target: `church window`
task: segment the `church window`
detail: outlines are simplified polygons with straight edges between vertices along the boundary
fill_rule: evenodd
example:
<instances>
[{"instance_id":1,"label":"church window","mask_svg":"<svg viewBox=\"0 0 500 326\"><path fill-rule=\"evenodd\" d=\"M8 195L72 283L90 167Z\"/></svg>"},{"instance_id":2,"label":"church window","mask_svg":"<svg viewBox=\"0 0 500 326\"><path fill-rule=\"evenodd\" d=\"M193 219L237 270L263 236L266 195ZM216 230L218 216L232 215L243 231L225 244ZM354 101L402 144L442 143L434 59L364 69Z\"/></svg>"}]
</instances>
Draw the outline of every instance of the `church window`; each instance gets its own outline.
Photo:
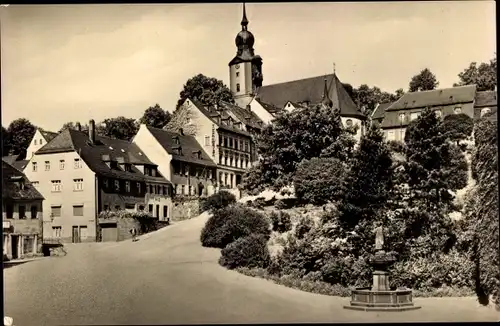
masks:
<instances>
[{"instance_id":1,"label":"church window","mask_svg":"<svg viewBox=\"0 0 500 326\"><path fill-rule=\"evenodd\" d=\"M240 92L240 85L238 82L236 85L236 91L239 92Z\"/></svg>"}]
</instances>

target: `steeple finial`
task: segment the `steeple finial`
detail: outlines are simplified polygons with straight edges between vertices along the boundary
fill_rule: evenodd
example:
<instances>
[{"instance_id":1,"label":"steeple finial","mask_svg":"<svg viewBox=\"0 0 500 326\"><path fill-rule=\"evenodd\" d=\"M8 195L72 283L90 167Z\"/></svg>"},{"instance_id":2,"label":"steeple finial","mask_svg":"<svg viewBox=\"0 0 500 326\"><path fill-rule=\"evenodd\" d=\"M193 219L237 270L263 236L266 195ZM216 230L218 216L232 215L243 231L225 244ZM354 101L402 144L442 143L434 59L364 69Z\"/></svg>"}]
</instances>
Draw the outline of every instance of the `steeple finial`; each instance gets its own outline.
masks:
<instances>
[{"instance_id":1,"label":"steeple finial","mask_svg":"<svg viewBox=\"0 0 500 326\"><path fill-rule=\"evenodd\" d=\"M246 15L246 11L245 2L243 2L243 17L241 23L243 30L246 30L248 23L249 23L247 18Z\"/></svg>"}]
</instances>

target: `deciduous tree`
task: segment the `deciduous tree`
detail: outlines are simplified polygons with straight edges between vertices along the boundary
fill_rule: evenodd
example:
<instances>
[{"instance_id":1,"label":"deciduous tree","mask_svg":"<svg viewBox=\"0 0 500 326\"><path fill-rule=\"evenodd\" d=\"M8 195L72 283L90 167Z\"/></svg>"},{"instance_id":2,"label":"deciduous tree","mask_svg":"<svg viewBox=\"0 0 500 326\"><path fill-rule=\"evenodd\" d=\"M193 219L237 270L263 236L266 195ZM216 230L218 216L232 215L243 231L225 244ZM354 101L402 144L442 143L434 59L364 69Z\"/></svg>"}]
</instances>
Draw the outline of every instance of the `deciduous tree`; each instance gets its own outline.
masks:
<instances>
[{"instance_id":1,"label":"deciduous tree","mask_svg":"<svg viewBox=\"0 0 500 326\"><path fill-rule=\"evenodd\" d=\"M418 75L413 76L409 84L409 92L432 90L436 89L440 85L435 76L428 68L424 68Z\"/></svg>"},{"instance_id":2,"label":"deciduous tree","mask_svg":"<svg viewBox=\"0 0 500 326\"><path fill-rule=\"evenodd\" d=\"M1 135L2 141L2 156L8 156L11 150L10 140L10 136L8 130L4 127L2 125L2 131Z\"/></svg>"},{"instance_id":3,"label":"deciduous tree","mask_svg":"<svg viewBox=\"0 0 500 326\"><path fill-rule=\"evenodd\" d=\"M472 85L474 84L477 85L477 90L480 91L494 90L497 83L497 65L496 52L495 54L495 58L491 59L489 63L483 63L479 64L479 65L475 62L470 63L469 67L465 69L460 73L458 75L460 82L453 85L455 86Z\"/></svg>"},{"instance_id":4,"label":"deciduous tree","mask_svg":"<svg viewBox=\"0 0 500 326\"><path fill-rule=\"evenodd\" d=\"M215 78L208 77L202 74L198 74L187 81L180 93L180 98L177 103L176 110L180 107L187 98L198 101L205 105L210 106L217 104L221 100L232 103L234 103L233 95L227 86L222 81Z\"/></svg>"},{"instance_id":5,"label":"deciduous tree","mask_svg":"<svg viewBox=\"0 0 500 326\"><path fill-rule=\"evenodd\" d=\"M105 136L112 138L124 140L129 140L135 135L138 130L138 125L135 120L136 119L128 118L122 116L115 118L110 118L106 119L98 126L96 128L99 134Z\"/></svg>"},{"instance_id":6,"label":"deciduous tree","mask_svg":"<svg viewBox=\"0 0 500 326\"><path fill-rule=\"evenodd\" d=\"M13 154L19 154L24 155L26 154L26 150L30 143L36 131L36 127L27 119L23 118L19 118L11 122L8 128L9 141L11 148Z\"/></svg>"},{"instance_id":7,"label":"deciduous tree","mask_svg":"<svg viewBox=\"0 0 500 326\"><path fill-rule=\"evenodd\" d=\"M171 118L171 113L167 111L162 109L158 104L153 105L155 106L151 106L147 109L145 111L143 115L140 119L140 123L152 127L160 129L167 125Z\"/></svg>"},{"instance_id":8,"label":"deciduous tree","mask_svg":"<svg viewBox=\"0 0 500 326\"><path fill-rule=\"evenodd\" d=\"M454 114L445 116L441 125L443 133L447 135L451 140L456 141L458 146L459 141L465 139L471 135L473 131L474 124L472 118L465 114L461 113L462 114Z\"/></svg>"}]
</instances>

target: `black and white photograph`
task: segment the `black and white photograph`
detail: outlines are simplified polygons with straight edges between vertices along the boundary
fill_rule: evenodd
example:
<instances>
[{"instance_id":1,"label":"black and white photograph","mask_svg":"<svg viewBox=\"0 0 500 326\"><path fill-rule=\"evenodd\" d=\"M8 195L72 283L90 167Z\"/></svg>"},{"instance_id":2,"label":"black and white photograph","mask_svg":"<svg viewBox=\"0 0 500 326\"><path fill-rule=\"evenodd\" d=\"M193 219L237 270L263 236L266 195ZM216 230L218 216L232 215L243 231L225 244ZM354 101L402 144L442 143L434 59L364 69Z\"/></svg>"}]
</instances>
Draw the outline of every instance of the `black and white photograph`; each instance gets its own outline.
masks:
<instances>
[{"instance_id":1,"label":"black and white photograph","mask_svg":"<svg viewBox=\"0 0 500 326\"><path fill-rule=\"evenodd\" d=\"M3 280L4 326L322 323L453 322L500 322L500 235L498 162L496 1L286 2L0 4Z\"/></svg>"}]
</instances>

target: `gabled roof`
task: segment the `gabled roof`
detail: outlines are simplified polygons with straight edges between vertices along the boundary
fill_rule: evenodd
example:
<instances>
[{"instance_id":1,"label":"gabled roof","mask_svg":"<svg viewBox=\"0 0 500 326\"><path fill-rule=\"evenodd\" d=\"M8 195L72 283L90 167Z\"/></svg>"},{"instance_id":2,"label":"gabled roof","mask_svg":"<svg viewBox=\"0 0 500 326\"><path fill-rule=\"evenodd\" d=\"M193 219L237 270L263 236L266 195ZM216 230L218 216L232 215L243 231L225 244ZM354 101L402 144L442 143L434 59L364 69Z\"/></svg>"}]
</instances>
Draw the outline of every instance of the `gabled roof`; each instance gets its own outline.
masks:
<instances>
[{"instance_id":1,"label":"gabled roof","mask_svg":"<svg viewBox=\"0 0 500 326\"><path fill-rule=\"evenodd\" d=\"M320 76L259 87L257 98L262 101L276 107L283 108L288 101L300 103L307 102L311 104L319 104L323 99L325 77L327 81L328 96L333 101L333 106L339 108L341 116L365 119L366 117L357 107L341 83L336 74L331 74L324 76Z\"/></svg>"},{"instance_id":2,"label":"gabled roof","mask_svg":"<svg viewBox=\"0 0 500 326\"><path fill-rule=\"evenodd\" d=\"M406 93L385 110L387 111L401 110L436 106L442 106L467 103L473 102L476 94L476 85L467 85L458 87L438 89L434 90Z\"/></svg>"},{"instance_id":3,"label":"gabled roof","mask_svg":"<svg viewBox=\"0 0 500 326\"><path fill-rule=\"evenodd\" d=\"M371 114L371 118L375 120L382 119L384 118L385 110L393 104L393 102L388 102L390 103L380 103Z\"/></svg>"},{"instance_id":4,"label":"gabled roof","mask_svg":"<svg viewBox=\"0 0 500 326\"><path fill-rule=\"evenodd\" d=\"M239 108L238 106L225 102L221 102L218 109L211 107L207 107L198 101L194 100L190 101L197 107L199 111L203 114L221 129L240 134L247 136L251 136L251 134L245 130L239 129L233 126L223 124L218 121L217 118L226 119L232 115L237 119L243 124L248 127L258 129L262 129L262 127L259 123L259 120L262 124L262 121L253 111L245 109Z\"/></svg>"},{"instance_id":5,"label":"gabled roof","mask_svg":"<svg viewBox=\"0 0 500 326\"><path fill-rule=\"evenodd\" d=\"M214 167L216 167L216 164L204 150L194 136L176 133L162 129L155 128L143 125L147 129L165 150L168 154L172 155L173 159L180 161ZM178 155L178 152L174 149L180 146L182 150L182 155ZM201 152L201 159L197 157L197 152ZM177 139L180 143L176 143Z\"/></svg>"},{"instance_id":6,"label":"gabled roof","mask_svg":"<svg viewBox=\"0 0 500 326\"><path fill-rule=\"evenodd\" d=\"M29 160L20 160L13 162L11 165L17 169L22 172L25 168L26 166L29 162Z\"/></svg>"},{"instance_id":7,"label":"gabled roof","mask_svg":"<svg viewBox=\"0 0 500 326\"><path fill-rule=\"evenodd\" d=\"M483 91L481 92L477 92L476 95L475 100L474 107L486 107L497 106L497 92L495 91Z\"/></svg>"},{"instance_id":8,"label":"gabled roof","mask_svg":"<svg viewBox=\"0 0 500 326\"><path fill-rule=\"evenodd\" d=\"M50 142L53 139L58 135L58 133L47 131L39 129L38 129L44 138L45 138L46 142Z\"/></svg>"},{"instance_id":9,"label":"gabled roof","mask_svg":"<svg viewBox=\"0 0 500 326\"><path fill-rule=\"evenodd\" d=\"M2 199L25 200L34 200L45 199L35 188L29 181L26 176L22 172L10 165L4 161L2 161ZM22 179L24 182L24 186L25 187L21 188L18 182L14 182L17 178L17 180Z\"/></svg>"},{"instance_id":10,"label":"gabled roof","mask_svg":"<svg viewBox=\"0 0 500 326\"><path fill-rule=\"evenodd\" d=\"M50 142L38 150L35 154L35 160L37 155L74 151L78 153L83 160L94 173L104 176L114 178L138 181L142 181L146 180L162 182L169 182L163 177L154 177L145 175L137 169L134 165L144 165L157 166L142 151L136 144L126 141L96 135L94 144L90 143L88 135L83 132L72 129L66 129L59 134ZM112 168L105 163L109 161L119 162L131 164L131 171L125 171L119 168Z\"/></svg>"},{"instance_id":11,"label":"gabled roof","mask_svg":"<svg viewBox=\"0 0 500 326\"><path fill-rule=\"evenodd\" d=\"M258 102L264 109L273 115L278 113L282 111L282 108L279 108L272 105L263 101L258 98L254 98L254 100ZM295 103L294 105L296 106Z\"/></svg>"},{"instance_id":12,"label":"gabled roof","mask_svg":"<svg viewBox=\"0 0 500 326\"><path fill-rule=\"evenodd\" d=\"M20 159L20 155L19 154L15 154L13 155L3 156L2 159L2 161L6 162L8 164L12 165L12 164Z\"/></svg>"}]
</instances>

